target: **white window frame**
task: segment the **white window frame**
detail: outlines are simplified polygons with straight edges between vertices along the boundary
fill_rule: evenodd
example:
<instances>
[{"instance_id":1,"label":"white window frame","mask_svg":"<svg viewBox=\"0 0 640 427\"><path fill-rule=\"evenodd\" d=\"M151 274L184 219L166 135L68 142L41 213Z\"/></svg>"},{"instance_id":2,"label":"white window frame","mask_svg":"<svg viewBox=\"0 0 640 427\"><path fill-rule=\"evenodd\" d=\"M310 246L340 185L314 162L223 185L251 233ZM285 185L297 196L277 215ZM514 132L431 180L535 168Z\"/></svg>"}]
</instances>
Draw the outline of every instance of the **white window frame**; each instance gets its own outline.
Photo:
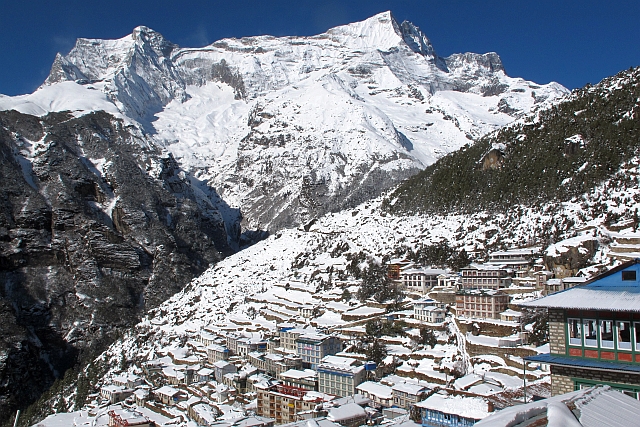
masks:
<instances>
[{"instance_id":1,"label":"white window frame","mask_svg":"<svg viewBox=\"0 0 640 427\"><path fill-rule=\"evenodd\" d=\"M597 319L583 319L583 339L585 347L589 347L598 348L598 333L599 325ZM595 339L587 339L587 325L591 322L594 327L593 330L595 333Z\"/></svg>"},{"instance_id":2,"label":"white window frame","mask_svg":"<svg viewBox=\"0 0 640 427\"><path fill-rule=\"evenodd\" d=\"M628 320L624 321L619 319L616 323L616 332L617 350L626 350L631 351L633 342L632 329L632 322ZM629 335L629 342L624 342L620 340L621 336L620 335L620 324L625 323L628 325Z\"/></svg>"},{"instance_id":3,"label":"white window frame","mask_svg":"<svg viewBox=\"0 0 640 427\"><path fill-rule=\"evenodd\" d=\"M615 331L614 327L615 323L612 319L599 319L599 326L600 346L601 348L612 349L614 348L614 339ZM611 332L611 340L605 340L601 337L603 337L604 326L607 322L609 323Z\"/></svg>"},{"instance_id":4,"label":"white window frame","mask_svg":"<svg viewBox=\"0 0 640 427\"><path fill-rule=\"evenodd\" d=\"M582 328L582 322L580 318L569 318L567 319L568 331L569 345L582 345L582 335L583 337ZM577 333L578 337L577 338L571 337L572 325L572 320L573 322L574 320L577 325Z\"/></svg>"}]
</instances>

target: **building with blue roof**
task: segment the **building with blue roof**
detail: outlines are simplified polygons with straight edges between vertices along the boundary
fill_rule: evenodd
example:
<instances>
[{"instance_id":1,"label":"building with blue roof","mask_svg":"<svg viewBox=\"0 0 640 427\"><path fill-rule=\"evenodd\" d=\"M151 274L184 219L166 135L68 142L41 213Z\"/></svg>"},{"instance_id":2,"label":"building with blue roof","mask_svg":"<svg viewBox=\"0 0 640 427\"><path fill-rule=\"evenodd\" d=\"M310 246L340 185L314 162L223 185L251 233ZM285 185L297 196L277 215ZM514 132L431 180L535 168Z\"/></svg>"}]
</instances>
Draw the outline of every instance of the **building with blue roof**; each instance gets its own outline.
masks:
<instances>
[{"instance_id":1,"label":"building with blue roof","mask_svg":"<svg viewBox=\"0 0 640 427\"><path fill-rule=\"evenodd\" d=\"M548 295L540 299L520 304L525 307L546 308L549 314L549 331L550 353L529 357L525 360L549 364L551 371L552 396L599 384L606 384L636 398L640 397L640 259L634 259L588 281L584 285L578 286Z\"/></svg>"}]
</instances>

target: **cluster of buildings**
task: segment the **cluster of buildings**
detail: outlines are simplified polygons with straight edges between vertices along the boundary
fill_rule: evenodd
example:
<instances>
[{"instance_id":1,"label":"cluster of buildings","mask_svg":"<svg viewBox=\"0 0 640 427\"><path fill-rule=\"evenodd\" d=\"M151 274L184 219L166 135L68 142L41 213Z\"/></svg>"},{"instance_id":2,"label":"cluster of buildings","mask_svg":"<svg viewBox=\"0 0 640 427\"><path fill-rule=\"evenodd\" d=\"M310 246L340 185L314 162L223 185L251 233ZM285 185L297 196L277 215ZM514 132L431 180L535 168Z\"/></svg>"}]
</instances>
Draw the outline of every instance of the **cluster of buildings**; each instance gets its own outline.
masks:
<instances>
[{"instance_id":1,"label":"cluster of buildings","mask_svg":"<svg viewBox=\"0 0 640 427\"><path fill-rule=\"evenodd\" d=\"M343 336L308 326L282 324L275 333L266 336L221 330L204 330L181 349L168 349L144 365L144 377L128 374L117 377L101 389L101 399L111 404L124 401L167 414L175 408L199 425L224 427L289 425L354 427L404 415L426 427L472 426L480 420L486 425L513 410L510 406L528 406L526 388L521 396L502 396L500 391L485 392L493 386L487 383L476 384L469 380L465 389L455 383L435 384L411 378L380 374L375 364L343 352ZM640 407L640 260L633 260L592 279L554 279L542 270L530 274L534 250L494 252L487 263L469 265L455 275L439 269L421 269L395 262L390 263L389 274L420 296L413 303L413 316L417 321L432 324L444 322L446 312L445 304L424 295L433 289L453 290L457 315L483 318L517 320L521 313L511 309L507 290L513 283L530 283L532 288L540 290L540 284L549 286L543 298L517 303L523 307L549 310L550 353L526 357L525 361L549 367L551 382L549 393L555 405L582 399L621 399L613 391L623 392L626 407ZM110 425L151 425L149 419L130 410L110 412ZM230 401L239 403L242 410L235 419L228 415ZM519 412L525 426L527 418L537 411ZM592 386L607 386L600 391L590 392ZM552 286L564 287L556 292L550 292ZM529 401L536 388L530 386ZM529 275L521 274L524 268L529 268Z\"/></svg>"},{"instance_id":2,"label":"cluster of buildings","mask_svg":"<svg viewBox=\"0 0 640 427\"><path fill-rule=\"evenodd\" d=\"M541 262L537 261L540 255L538 247L491 252L486 263L472 263L455 273L443 269L419 267L404 259L395 259L390 261L387 266L388 277L404 287L409 293L424 295L435 290L441 293L449 292L452 296L450 305L455 305L456 315L484 319L503 319L514 316L509 307L511 300L509 289L515 288L522 292L538 292L546 295L576 286L586 281L585 277L575 277L555 278L552 272L545 270ZM435 312L431 313L436 307L426 310L420 301L414 305L415 317L426 322L435 323L444 320L444 316Z\"/></svg>"}]
</instances>

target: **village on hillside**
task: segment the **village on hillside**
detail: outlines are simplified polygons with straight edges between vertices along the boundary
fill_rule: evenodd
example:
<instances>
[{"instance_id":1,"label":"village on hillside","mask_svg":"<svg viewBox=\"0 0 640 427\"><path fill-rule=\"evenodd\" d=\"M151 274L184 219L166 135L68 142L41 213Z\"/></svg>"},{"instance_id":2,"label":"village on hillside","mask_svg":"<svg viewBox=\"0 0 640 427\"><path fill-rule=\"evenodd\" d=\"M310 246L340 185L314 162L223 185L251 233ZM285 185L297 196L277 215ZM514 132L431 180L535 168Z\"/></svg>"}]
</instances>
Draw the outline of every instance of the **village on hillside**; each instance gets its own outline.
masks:
<instances>
[{"instance_id":1,"label":"village on hillside","mask_svg":"<svg viewBox=\"0 0 640 427\"><path fill-rule=\"evenodd\" d=\"M640 263L629 251L618 253L623 265L596 277L556 277L566 272L544 270L539 247L491 252L487 260L466 265L460 271L417 265L405 259L391 259L384 265L388 285L402 291L400 300L356 302L352 296L359 292L360 283L345 281L322 293L310 293L307 288L292 281L249 297L246 312L220 325L210 325L182 342L159 349L151 359L133 363L101 385L99 393L89 395L90 404L83 411L50 416L37 426L54 427L65 425L267 427L278 425L309 427L349 427L382 424L416 427L472 426L478 422L499 426L501 417L539 418L549 405L562 404L571 411L602 399L625 406L631 412L640 410L640 270ZM622 304L612 301L623 293Z\"/></svg>"}]
</instances>

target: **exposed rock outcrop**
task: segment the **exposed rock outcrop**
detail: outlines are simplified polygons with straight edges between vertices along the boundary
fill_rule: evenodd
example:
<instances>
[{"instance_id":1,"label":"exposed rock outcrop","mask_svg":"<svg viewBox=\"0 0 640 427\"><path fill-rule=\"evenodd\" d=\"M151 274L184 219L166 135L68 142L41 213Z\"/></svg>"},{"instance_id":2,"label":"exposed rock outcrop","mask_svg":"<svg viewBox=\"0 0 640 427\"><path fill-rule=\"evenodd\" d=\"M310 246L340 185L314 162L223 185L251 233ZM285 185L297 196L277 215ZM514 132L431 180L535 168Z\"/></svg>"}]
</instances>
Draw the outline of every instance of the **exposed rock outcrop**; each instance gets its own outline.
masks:
<instances>
[{"instance_id":1,"label":"exposed rock outcrop","mask_svg":"<svg viewBox=\"0 0 640 427\"><path fill-rule=\"evenodd\" d=\"M14 409L33 401L86 352L111 340L121 329L134 324L147 309L158 305L231 250L224 222L216 206L196 188L170 155L159 150L134 128L101 111L76 118L68 113L53 113L41 118L10 111L0 113L0 278L2 297L0 304L0 419L7 419Z\"/></svg>"}]
</instances>

